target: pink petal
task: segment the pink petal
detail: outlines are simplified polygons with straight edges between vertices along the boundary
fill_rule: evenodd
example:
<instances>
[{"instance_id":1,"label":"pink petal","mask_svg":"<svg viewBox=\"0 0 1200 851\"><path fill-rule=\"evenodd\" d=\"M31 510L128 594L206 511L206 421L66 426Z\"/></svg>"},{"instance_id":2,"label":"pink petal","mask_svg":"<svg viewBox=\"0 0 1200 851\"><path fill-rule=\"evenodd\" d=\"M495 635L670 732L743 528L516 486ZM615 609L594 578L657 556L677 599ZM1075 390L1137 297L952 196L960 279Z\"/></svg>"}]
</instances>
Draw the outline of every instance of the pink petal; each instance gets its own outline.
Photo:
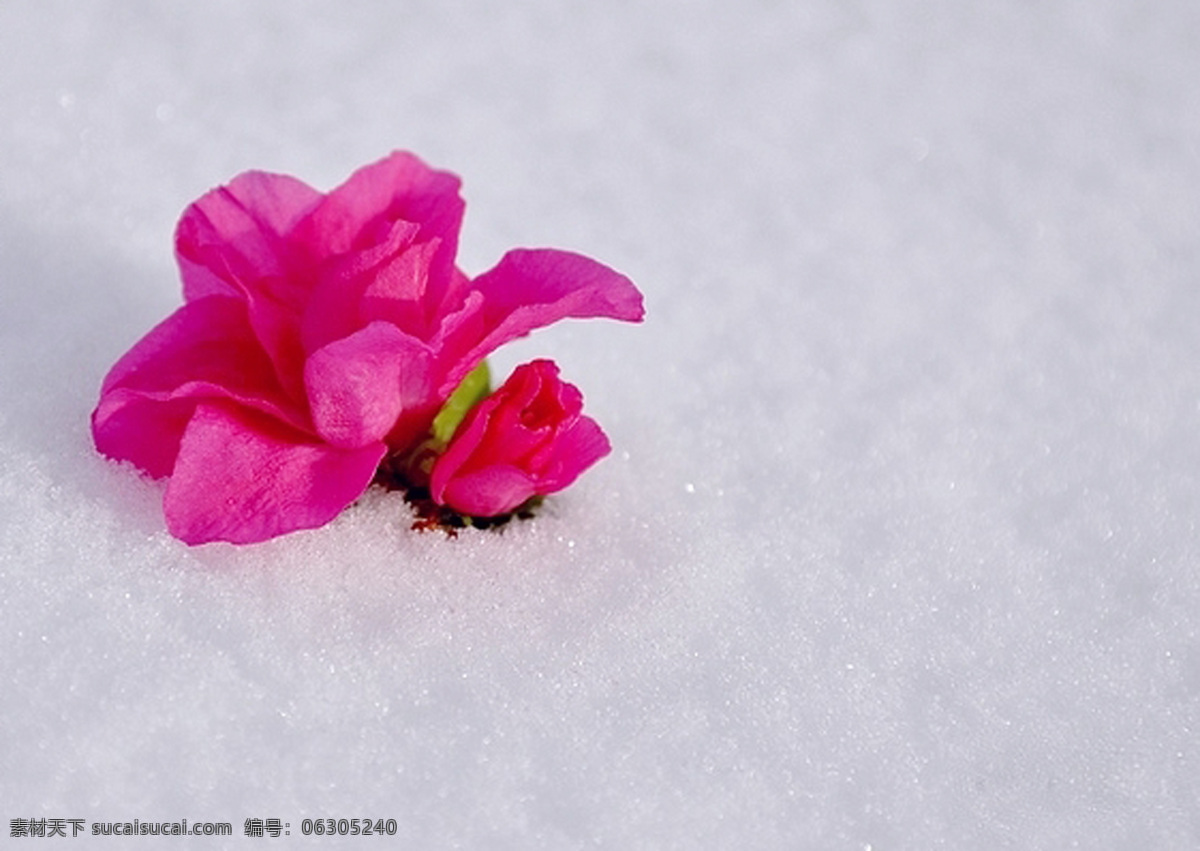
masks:
<instances>
[{"instance_id":1,"label":"pink petal","mask_svg":"<svg viewBox=\"0 0 1200 851\"><path fill-rule=\"evenodd\" d=\"M244 294L261 278L286 276L291 270L286 267L284 241L290 230L318 204L323 195L291 176L252 171L239 175L227 185L208 192L185 210L176 231L176 251L183 278L185 299L189 301L214 294Z\"/></svg>"},{"instance_id":2,"label":"pink petal","mask_svg":"<svg viewBox=\"0 0 1200 851\"><path fill-rule=\"evenodd\" d=\"M300 319L314 284L313 259L297 251L288 233L317 206L323 195L290 176L248 171L234 179L230 184L207 193L185 211L176 233L176 251L184 281L185 300L194 300L212 294L239 295L248 301L250 322L287 392L298 395L303 355L299 334Z\"/></svg>"},{"instance_id":3,"label":"pink petal","mask_svg":"<svg viewBox=\"0 0 1200 851\"><path fill-rule=\"evenodd\" d=\"M447 448L436 460L431 472L430 489L433 500L440 504L447 504L445 497L446 488L451 481L459 476L485 438L491 418L503 397L494 394L480 401L468 414L457 430Z\"/></svg>"},{"instance_id":4,"label":"pink petal","mask_svg":"<svg viewBox=\"0 0 1200 851\"><path fill-rule=\"evenodd\" d=\"M591 466L611 452L611 443L597 422L589 417L581 416L573 425L558 434L555 440L546 447L545 454L530 459L530 464L540 471L537 480L538 492L546 494L553 493L566 488Z\"/></svg>"},{"instance_id":5,"label":"pink petal","mask_svg":"<svg viewBox=\"0 0 1200 851\"><path fill-rule=\"evenodd\" d=\"M294 530L319 527L332 519L366 490L387 447L378 442L350 451L308 442L306 437L263 416L223 404L199 404L182 437L178 459L166 491L164 509L170 533L191 545L220 540L241 543L255 543Z\"/></svg>"},{"instance_id":6,"label":"pink petal","mask_svg":"<svg viewBox=\"0 0 1200 851\"><path fill-rule=\"evenodd\" d=\"M92 416L93 437L97 450L109 458L131 462L154 478L160 478L170 474L178 454L180 439L198 404L195 397L176 399L151 398L119 388L102 397Z\"/></svg>"},{"instance_id":7,"label":"pink petal","mask_svg":"<svg viewBox=\"0 0 1200 851\"><path fill-rule=\"evenodd\" d=\"M425 339L430 336L430 324L435 312L434 306L426 295L433 281L431 269L441 243L435 239L428 242L417 244L378 267L359 304L359 312L363 321L384 320L392 323L412 334Z\"/></svg>"},{"instance_id":8,"label":"pink petal","mask_svg":"<svg viewBox=\"0 0 1200 851\"><path fill-rule=\"evenodd\" d=\"M436 238L440 241L432 266L432 276L442 289L450 283L465 203L459 195L460 180L452 173L433 170L417 157L407 152L395 152L382 160L359 169L347 181L327 195L298 228L296 237L318 248L322 256L352 252L378 242L384 235L379 231L399 219L421 227L415 241L426 242ZM430 293L431 298L440 299L440 292Z\"/></svg>"},{"instance_id":9,"label":"pink petal","mask_svg":"<svg viewBox=\"0 0 1200 851\"><path fill-rule=\"evenodd\" d=\"M597 422L580 414L583 400L578 388L558 379L558 366L549 360L538 360L519 366L496 392L478 404L467 416L444 453L433 463L429 490L434 501L470 515L489 516L510 511L535 494L549 494L564 489L612 448Z\"/></svg>"},{"instance_id":10,"label":"pink petal","mask_svg":"<svg viewBox=\"0 0 1200 851\"><path fill-rule=\"evenodd\" d=\"M500 345L564 318L585 318L604 317L637 322L645 316L642 295L628 278L589 258L569 252L550 249L521 249L508 252L496 267L475 279L472 287L482 297L477 306L466 305L459 315L448 317L442 343L447 351L447 378L442 387L453 388L471 368Z\"/></svg>"},{"instance_id":11,"label":"pink petal","mask_svg":"<svg viewBox=\"0 0 1200 851\"><path fill-rule=\"evenodd\" d=\"M375 322L346 338L326 345L311 356L305 365L304 381L316 430L328 443L343 447L357 447L380 440L390 432L405 409L427 407L433 403L431 368L433 357L427 345L385 322Z\"/></svg>"},{"instance_id":12,"label":"pink petal","mask_svg":"<svg viewBox=\"0 0 1200 851\"><path fill-rule=\"evenodd\" d=\"M118 360L109 372L102 385L102 395L117 387L149 392L173 390L186 383L200 381L228 388L231 393L278 398L281 390L272 368L250 326L245 302L236 298L212 296L185 304L149 332Z\"/></svg>"},{"instance_id":13,"label":"pink petal","mask_svg":"<svg viewBox=\"0 0 1200 851\"><path fill-rule=\"evenodd\" d=\"M376 293L390 299L419 299L427 276L430 243L411 244L419 229L414 223L398 222L389 230L386 240L366 250L336 257L323 266L302 320L302 339L305 351L311 353L332 341L347 336L375 319L393 319L382 312L363 308ZM411 329L402 324L400 326L411 333ZM390 286L390 291L379 291Z\"/></svg>"},{"instance_id":14,"label":"pink petal","mask_svg":"<svg viewBox=\"0 0 1200 851\"><path fill-rule=\"evenodd\" d=\"M213 295L184 305L140 340L113 366L103 384L100 401L92 416L93 434L98 449L107 456L130 461L155 477L169 474L183 430L198 400L224 397L261 411L303 430L307 425L307 415L284 394L247 321L245 301Z\"/></svg>"},{"instance_id":15,"label":"pink petal","mask_svg":"<svg viewBox=\"0 0 1200 851\"><path fill-rule=\"evenodd\" d=\"M550 440L555 431L577 418L582 407L582 394L574 386L558 380L559 370L554 361L539 359L517 368L503 386L505 402L490 412L487 429L474 454L479 458L504 459L514 464L522 462Z\"/></svg>"},{"instance_id":16,"label":"pink petal","mask_svg":"<svg viewBox=\"0 0 1200 851\"><path fill-rule=\"evenodd\" d=\"M516 467L505 465L493 465L451 480L434 498L438 503L452 506L456 511L473 516L490 517L511 511L539 492L530 476Z\"/></svg>"}]
</instances>

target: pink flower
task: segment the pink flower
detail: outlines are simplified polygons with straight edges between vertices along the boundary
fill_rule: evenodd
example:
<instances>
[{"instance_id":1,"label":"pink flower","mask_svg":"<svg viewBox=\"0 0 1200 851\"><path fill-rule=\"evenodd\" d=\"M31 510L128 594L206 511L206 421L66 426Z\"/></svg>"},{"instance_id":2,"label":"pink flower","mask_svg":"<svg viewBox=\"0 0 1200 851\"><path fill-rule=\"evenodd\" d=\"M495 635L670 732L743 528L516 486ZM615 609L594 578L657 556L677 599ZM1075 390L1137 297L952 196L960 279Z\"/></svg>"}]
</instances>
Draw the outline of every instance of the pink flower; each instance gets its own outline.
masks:
<instances>
[{"instance_id":1,"label":"pink flower","mask_svg":"<svg viewBox=\"0 0 1200 851\"><path fill-rule=\"evenodd\" d=\"M434 501L466 514L485 517L508 513L535 495L548 495L569 486L587 468L610 452L611 447L599 424L582 414L583 396L576 386L560 380L558 367L550 360L536 360L518 367L504 385L470 411L443 454L433 463L429 490Z\"/></svg>"},{"instance_id":2,"label":"pink flower","mask_svg":"<svg viewBox=\"0 0 1200 851\"><path fill-rule=\"evenodd\" d=\"M639 322L643 314L641 295L628 279L585 256L549 249L509 251L493 269L470 281L453 263L464 206L455 175L430 169L412 154L398 152L357 172L344 184L325 195L288 176L249 171L200 198L184 212L175 238L186 303L123 355L107 376L92 421L96 448L111 457L130 461L154 477L170 476L163 507L170 532L190 544L219 540L247 543L326 523L366 490L384 454L404 450L422 438L438 410L464 376L499 345L566 317L607 317Z\"/></svg>"}]
</instances>

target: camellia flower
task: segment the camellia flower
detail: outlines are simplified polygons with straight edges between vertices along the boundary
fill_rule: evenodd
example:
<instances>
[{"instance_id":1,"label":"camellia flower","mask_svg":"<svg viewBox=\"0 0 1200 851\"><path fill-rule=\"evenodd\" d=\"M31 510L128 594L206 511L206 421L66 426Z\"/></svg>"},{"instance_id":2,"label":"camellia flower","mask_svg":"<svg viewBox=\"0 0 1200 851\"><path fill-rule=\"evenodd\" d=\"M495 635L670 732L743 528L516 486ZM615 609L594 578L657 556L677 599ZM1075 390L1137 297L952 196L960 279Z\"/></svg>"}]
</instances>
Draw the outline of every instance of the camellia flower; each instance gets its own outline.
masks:
<instances>
[{"instance_id":1,"label":"camellia flower","mask_svg":"<svg viewBox=\"0 0 1200 851\"><path fill-rule=\"evenodd\" d=\"M560 380L558 367L550 360L537 360L517 368L503 386L470 410L446 449L434 462L430 479L430 491L433 501L468 515L487 517L512 511L532 497L554 493L568 486L588 467L609 453L611 446L597 422L582 414L583 396L576 386Z\"/></svg>"},{"instance_id":2,"label":"camellia flower","mask_svg":"<svg viewBox=\"0 0 1200 851\"><path fill-rule=\"evenodd\" d=\"M163 505L169 531L190 544L219 540L247 543L326 523L366 490L385 455L401 453L421 440L455 387L497 346L565 317L607 317L637 322L643 317L642 296L626 277L581 255L549 249L509 251L493 269L471 280L454 263L464 206L455 175L431 169L411 154L399 152L360 170L326 195L289 176L250 171L202 197L185 210L175 238L186 303L123 355L105 379L92 421L96 448L111 457L130 461L154 477L170 476Z\"/></svg>"}]
</instances>

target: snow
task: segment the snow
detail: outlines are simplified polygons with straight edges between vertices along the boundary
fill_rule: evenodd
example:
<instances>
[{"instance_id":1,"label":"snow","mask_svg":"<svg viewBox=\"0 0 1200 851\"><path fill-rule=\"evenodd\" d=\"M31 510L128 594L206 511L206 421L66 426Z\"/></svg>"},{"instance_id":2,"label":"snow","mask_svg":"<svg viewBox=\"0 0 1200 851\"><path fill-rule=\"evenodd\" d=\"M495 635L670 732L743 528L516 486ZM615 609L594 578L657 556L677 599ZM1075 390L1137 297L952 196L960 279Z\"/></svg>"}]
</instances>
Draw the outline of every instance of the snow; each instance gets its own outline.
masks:
<instances>
[{"instance_id":1,"label":"snow","mask_svg":"<svg viewBox=\"0 0 1200 851\"><path fill-rule=\"evenodd\" d=\"M117 3L14 1L0 9L0 468L0 818L230 821L239 848L245 818L281 818L293 844L362 848L379 839L300 838L303 818L395 818L405 848L1179 848L1200 845L1200 534L1200 287L1200 8L1188 2L911 3L900 0L616 3ZM648 297L646 325L567 323L509 347L492 364L499 378L533 356L555 357L611 437L616 451L532 521L455 539L413 532L398 496L372 492L328 527L249 547L180 545L163 530L160 486L94 454L86 423L105 370L180 300L170 234L186 203L247 167L289 172L325 189L396 147L461 174L468 204L461 263L476 273L518 244L579 249L632 276ZM194 836L179 847L223 848L222 839Z\"/></svg>"}]
</instances>

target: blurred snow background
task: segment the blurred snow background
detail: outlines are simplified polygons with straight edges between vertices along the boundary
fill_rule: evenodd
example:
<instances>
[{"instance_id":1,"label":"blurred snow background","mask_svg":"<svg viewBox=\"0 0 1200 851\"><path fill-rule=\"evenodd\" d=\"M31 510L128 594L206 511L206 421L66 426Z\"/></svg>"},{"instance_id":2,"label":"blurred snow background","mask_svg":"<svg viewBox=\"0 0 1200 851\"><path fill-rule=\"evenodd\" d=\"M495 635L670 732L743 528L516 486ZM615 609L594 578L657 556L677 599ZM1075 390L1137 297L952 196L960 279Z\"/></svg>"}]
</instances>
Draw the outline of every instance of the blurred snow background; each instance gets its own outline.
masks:
<instances>
[{"instance_id":1,"label":"blurred snow background","mask_svg":"<svg viewBox=\"0 0 1200 851\"><path fill-rule=\"evenodd\" d=\"M232 821L238 848L246 817L289 821L291 844L340 845L298 836L302 817L394 817L407 847L568 848L1182 848L1200 845L1200 334L1200 6L1185 0L973 3L861 0L557 3L78 2L7 0L0 11L0 818ZM160 487L94 455L86 422L110 363L180 302L170 234L185 204L246 167L287 171L325 189L396 147L461 174L468 208L460 263L475 274L515 245L573 247L629 273L647 294L647 324L567 323L511 347L493 362L499 377L531 356L557 357L617 450L532 523L452 539L412 533L400 498L373 492L329 527L256 546L186 548L163 532Z\"/></svg>"}]
</instances>

